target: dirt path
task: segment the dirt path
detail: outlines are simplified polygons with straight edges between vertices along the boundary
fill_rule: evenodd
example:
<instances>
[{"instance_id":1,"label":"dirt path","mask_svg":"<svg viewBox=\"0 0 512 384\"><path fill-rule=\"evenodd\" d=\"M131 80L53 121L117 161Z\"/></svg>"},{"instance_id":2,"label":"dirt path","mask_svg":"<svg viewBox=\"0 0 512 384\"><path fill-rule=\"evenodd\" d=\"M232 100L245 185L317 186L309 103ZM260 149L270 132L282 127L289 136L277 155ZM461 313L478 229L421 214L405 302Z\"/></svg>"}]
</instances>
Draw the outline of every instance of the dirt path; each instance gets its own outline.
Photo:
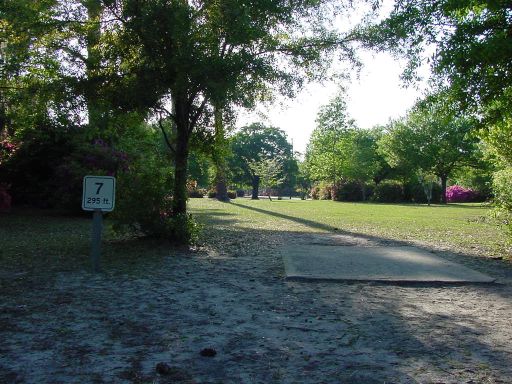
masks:
<instances>
[{"instance_id":1,"label":"dirt path","mask_svg":"<svg viewBox=\"0 0 512 384\"><path fill-rule=\"evenodd\" d=\"M285 280L279 245L288 242L345 242L369 246L374 240L329 235L269 234L260 241L249 232L241 232L228 243L192 253L175 251L164 259L140 264L133 274L106 273L94 276L86 272L64 272L52 279L34 275L11 276L13 291L2 293L0 308L0 383L7 383L410 383L512 383L512 270L510 263L470 258L447 253L442 255L497 278L500 284L447 286L433 285L408 286L362 283L289 282ZM199 354L205 348L215 349L216 357L204 357ZM161 368L167 374L158 374L155 368L159 362Z\"/></svg>"}]
</instances>

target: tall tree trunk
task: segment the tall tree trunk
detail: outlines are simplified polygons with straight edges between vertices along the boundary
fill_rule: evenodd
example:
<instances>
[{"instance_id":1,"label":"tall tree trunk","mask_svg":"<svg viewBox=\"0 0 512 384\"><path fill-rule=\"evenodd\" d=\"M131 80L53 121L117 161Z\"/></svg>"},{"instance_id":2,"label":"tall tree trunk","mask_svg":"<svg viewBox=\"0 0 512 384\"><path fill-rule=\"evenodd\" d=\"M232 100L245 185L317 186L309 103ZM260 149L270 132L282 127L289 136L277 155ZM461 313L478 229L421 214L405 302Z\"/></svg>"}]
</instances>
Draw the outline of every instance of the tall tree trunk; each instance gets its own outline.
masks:
<instances>
[{"instance_id":1,"label":"tall tree trunk","mask_svg":"<svg viewBox=\"0 0 512 384\"><path fill-rule=\"evenodd\" d=\"M97 90L99 86L97 80L99 73L101 61L101 55L99 50L99 46L101 35L101 26L100 22L102 11L102 5L100 0L88 0L84 1L87 11L89 27L86 37L87 50L86 71L86 76L88 81L88 85L85 94L86 103L88 112L89 128L91 132L99 132L105 128L105 115L102 109Z\"/></svg>"},{"instance_id":2,"label":"tall tree trunk","mask_svg":"<svg viewBox=\"0 0 512 384\"><path fill-rule=\"evenodd\" d=\"M223 121L222 110L217 104L214 108L215 141L215 145L214 152L215 150L214 162L216 170L216 198L220 201L229 201L226 182L226 156L227 146Z\"/></svg>"},{"instance_id":3,"label":"tall tree trunk","mask_svg":"<svg viewBox=\"0 0 512 384\"><path fill-rule=\"evenodd\" d=\"M447 180L449 178L445 175L442 175L440 176L441 182L441 196L440 200L441 204L445 204L447 203L446 198Z\"/></svg>"},{"instance_id":4,"label":"tall tree trunk","mask_svg":"<svg viewBox=\"0 0 512 384\"><path fill-rule=\"evenodd\" d=\"M252 199L255 200L259 199L258 197L260 177L255 175L252 179Z\"/></svg>"},{"instance_id":5,"label":"tall tree trunk","mask_svg":"<svg viewBox=\"0 0 512 384\"><path fill-rule=\"evenodd\" d=\"M226 182L226 178L225 173L226 175L224 164L217 164L216 167L216 198L220 201L228 202L230 199L228 196L228 194Z\"/></svg>"},{"instance_id":6,"label":"tall tree trunk","mask_svg":"<svg viewBox=\"0 0 512 384\"><path fill-rule=\"evenodd\" d=\"M190 139L189 128L189 116L186 97L175 93L174 104L174 108L176 128L175 166L174 185L173 191L172 210L173 215L186 214L186 204L188 199L186 186L188 174L188 163Z\"/></svg>"},{"instance_id":7,"label":"tall tree trunk","mask_svg":"<svg viewBox=\"0 0 512 384\"><path fill-rule=\"evenodd\" d=\"M173 215L182 214L186 214L186 203L188 199L186 185L187 181L189 148L188 137L185 135L178 129L176 148L175 168L172 210Z\"/></svg>"}]
</instances>

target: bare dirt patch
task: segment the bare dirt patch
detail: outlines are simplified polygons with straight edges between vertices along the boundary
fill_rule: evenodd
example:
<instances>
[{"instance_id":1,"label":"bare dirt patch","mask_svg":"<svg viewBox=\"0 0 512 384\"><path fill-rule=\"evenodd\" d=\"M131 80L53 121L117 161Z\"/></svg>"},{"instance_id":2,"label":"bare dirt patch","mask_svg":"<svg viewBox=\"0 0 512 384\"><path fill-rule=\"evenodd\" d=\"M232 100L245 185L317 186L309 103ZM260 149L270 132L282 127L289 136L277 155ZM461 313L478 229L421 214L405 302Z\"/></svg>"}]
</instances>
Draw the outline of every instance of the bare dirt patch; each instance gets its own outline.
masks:
<instances>
[{"instance_id":1,"label":"bare dirt patch","mask_svg":"<svg viewBox=\"0 0 512 384\"><path fill-rule=\"evenodd\" d=\"M439 251L440 255L495 277L499 285L397 285L366 283L289 282L284 279L284 270L279 251L281 245L291 242L347 244L365 246L389 244L384 240L337 235L250 231L222 233L224 241L213 236L208 246L195 251L171 250L166 257L144 261L146 255L141 253L141 262L124 272L110 269L97 276L78 269L46 275L33 272L3 275L0 310L0 382L11 383L478 383L512 383L512 269L509 262L483 259ZM200 354L205 349L215 350L214 357Z\"/></svg>"}]
</instances>

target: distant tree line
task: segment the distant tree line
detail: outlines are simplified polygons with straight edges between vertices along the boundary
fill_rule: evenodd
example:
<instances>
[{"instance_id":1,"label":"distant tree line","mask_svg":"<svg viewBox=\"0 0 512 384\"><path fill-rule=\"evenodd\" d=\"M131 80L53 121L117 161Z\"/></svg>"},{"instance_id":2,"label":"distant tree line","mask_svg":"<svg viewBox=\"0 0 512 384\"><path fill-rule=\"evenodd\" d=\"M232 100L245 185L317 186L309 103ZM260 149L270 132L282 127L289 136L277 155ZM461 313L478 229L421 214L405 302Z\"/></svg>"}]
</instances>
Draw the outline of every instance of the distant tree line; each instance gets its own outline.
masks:
<instances>
[{"instance_id":1,"label":"distant tree line","mask_svg":"<svg viewBox=\"0 0 512 384\"><path fill-rule=\"evenodd\" d=\"M318 113L317 123L306 152L304 167L308 178L313 185L313 197L337 200L362 201L369 200L384 202L431 202L433 189L435 203L446 203L447 187L451 184L461 184L475 191L471 199L485 200L491 196L490 185L492 164L484 154L482 141L474 134L475 122L471 119L460 115L450 106L448 93L444 92L430 96L418 102L403 118L393 121L386 126L363 129L358 128L348 116L342 93L336 97Z\"/></svg>"}]
</instances>

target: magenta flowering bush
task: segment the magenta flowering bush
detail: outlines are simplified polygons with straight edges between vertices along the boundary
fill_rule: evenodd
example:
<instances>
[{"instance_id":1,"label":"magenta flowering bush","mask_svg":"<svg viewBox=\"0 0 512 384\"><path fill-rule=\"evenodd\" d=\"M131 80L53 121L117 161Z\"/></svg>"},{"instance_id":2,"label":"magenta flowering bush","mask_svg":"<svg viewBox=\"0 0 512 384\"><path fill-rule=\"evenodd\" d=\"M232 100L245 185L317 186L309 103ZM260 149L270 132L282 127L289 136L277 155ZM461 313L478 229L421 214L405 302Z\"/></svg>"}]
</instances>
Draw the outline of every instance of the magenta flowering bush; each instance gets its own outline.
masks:
<instances>
[{"instance_id":1,"label":"magenta flowering bush","mask_svg":"<svg viewBox=\"0 0 512 384\"><path fill-rule=\"evenodd\" d=\"M476 198L476 194L473 190L465 188L461 186L457 185L453 185L446 189L446 196L447 202L471 202Z\"/></svg>"},{"instance_id":2,"label":"magenta flowering bush","mask_svg":"<svg viewBox=\"0 0 512 384\"><path fill-rule=\"evenodd\" d=\"M3 139L5 140L0 140L0 165L11 157L12 157L16 150L17 150L17 146L11 141L7 139Z\"/></svg>"}]
</instances>

